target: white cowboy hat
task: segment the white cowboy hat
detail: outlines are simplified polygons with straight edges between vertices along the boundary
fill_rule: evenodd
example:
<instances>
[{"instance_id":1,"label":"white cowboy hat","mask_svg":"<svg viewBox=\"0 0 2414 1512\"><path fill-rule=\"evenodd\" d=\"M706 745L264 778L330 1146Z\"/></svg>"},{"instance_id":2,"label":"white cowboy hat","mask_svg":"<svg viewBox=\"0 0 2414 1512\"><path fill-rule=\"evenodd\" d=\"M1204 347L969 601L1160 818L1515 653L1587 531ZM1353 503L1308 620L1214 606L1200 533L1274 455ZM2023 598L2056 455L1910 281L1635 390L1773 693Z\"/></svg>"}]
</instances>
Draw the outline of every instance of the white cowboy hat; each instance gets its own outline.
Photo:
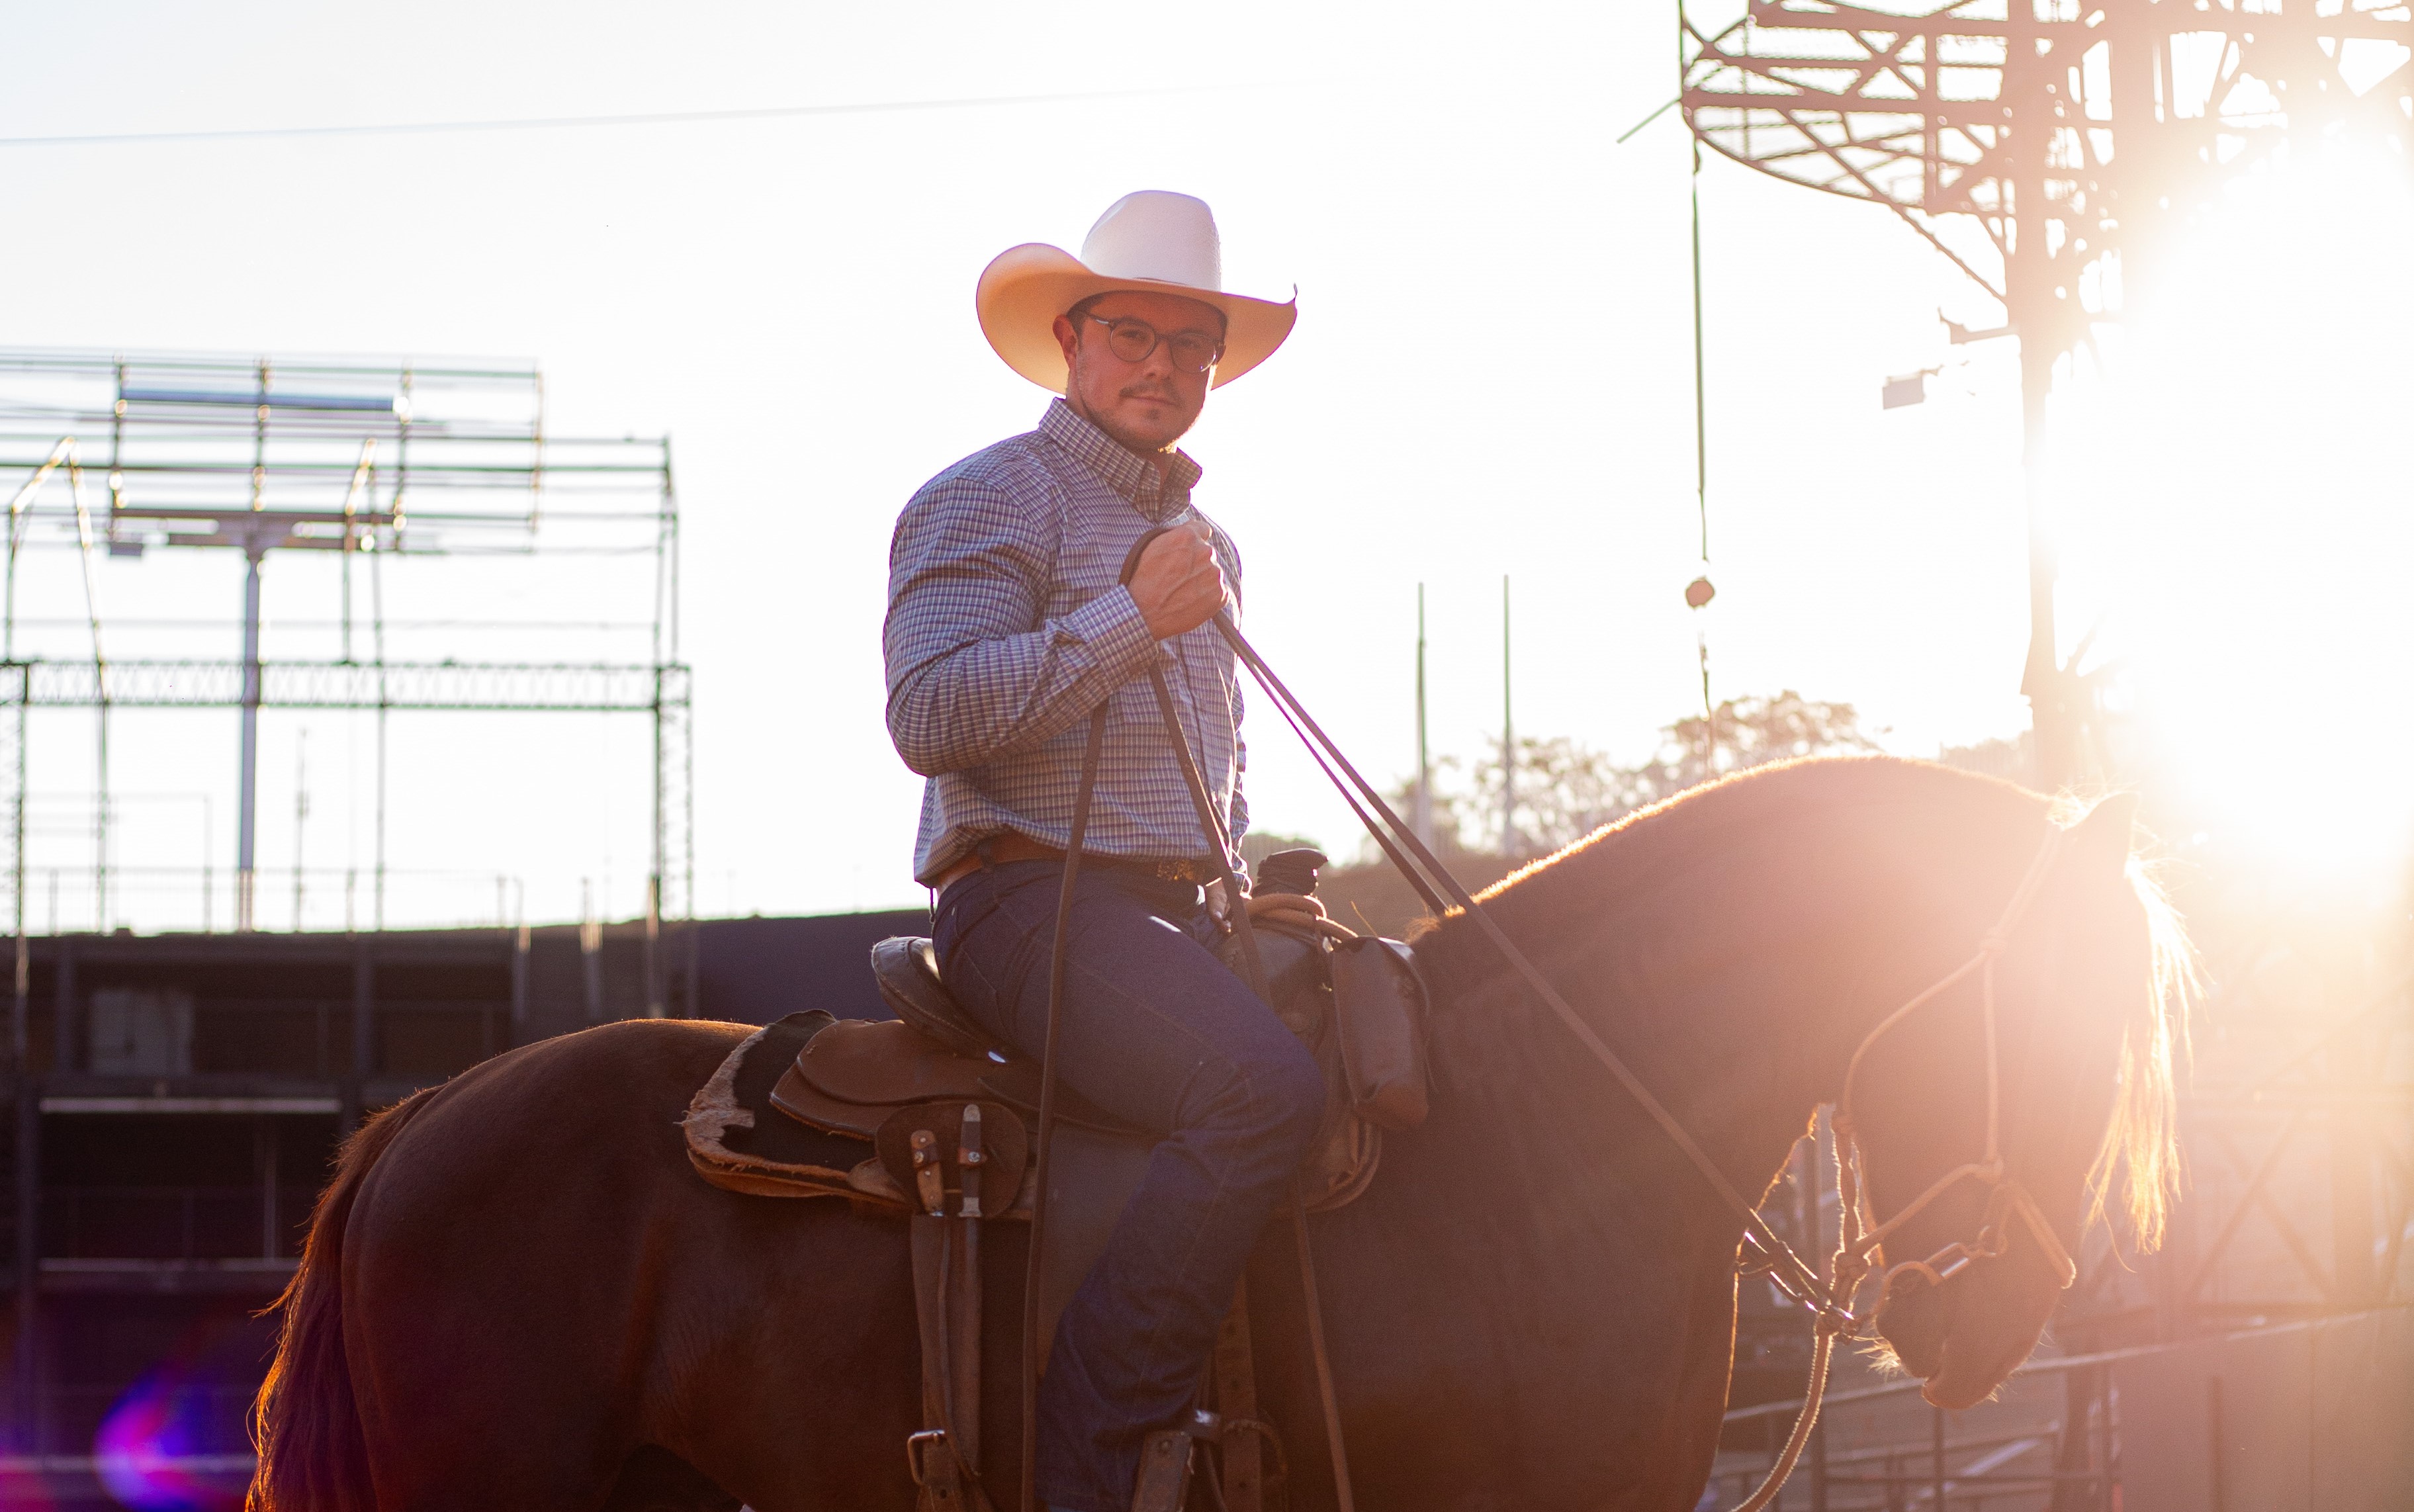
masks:
<instances>
[{"instance_id":1,"label":"white cowboy hat","mask_svg":"<svg viewBox=\"0 0 2414 1512\"><path fill-rule=\"evenodd\" d=\"M1193 196L1144 189L1126 195L1109 208L1089 231L1079 259L1053 245L1025 243L993 259L979 277L975 300L980 327L994 350L1014 371L1051 392L1063 393L1068 380L1067 366L1052 329L1055 319L1088 297L1118 289L1177 294L1215 307L1227 317L1225 350L1212 381L1218 387L1256 366L1284 343L1296 319L1296 300L1277 303L1226 293L1221 289L1219 239L1210 207Z\"/></svg>"}]
</instances>

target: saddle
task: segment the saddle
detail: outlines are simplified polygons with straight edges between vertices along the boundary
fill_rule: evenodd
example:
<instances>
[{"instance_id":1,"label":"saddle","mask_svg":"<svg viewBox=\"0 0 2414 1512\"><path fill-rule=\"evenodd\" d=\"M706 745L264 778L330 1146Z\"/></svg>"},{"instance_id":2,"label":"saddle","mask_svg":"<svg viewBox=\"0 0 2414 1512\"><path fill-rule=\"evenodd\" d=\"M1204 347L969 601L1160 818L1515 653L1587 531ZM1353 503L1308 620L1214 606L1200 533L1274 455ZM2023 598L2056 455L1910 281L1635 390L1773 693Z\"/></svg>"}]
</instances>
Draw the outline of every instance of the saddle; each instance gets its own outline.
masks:
<instances>
[{"instance_id":1,"label":"saddle","mask_svg":"<svg viewBox=\"0 0 2414 1512\"><path fill-rule=\"evenodd\" d=\"M692 1102L684 1125L692 1164L711 1184L753 1195L839 1198L908 1217L922 1346L925 1427L908 1444L920 1512L980 1510L980 1231L985 1222L1028 1222L1033 1209L1040 1068L969 1018L942 982L929 940L896 937L872 948L873 975L895 1021L835 1020L823 1012L793 1015L743 1041ZM1406 945L1369 937L1341 938L1259 923L1256 933L1276 1015L1316 1056L1327 1081L1326 1115L1299 1179L1310 1211L1338 1208L1366 1191L1379 1163L1381 1132L1422 1122L1426 1107L1423 993ZM1125 1123L1061 1085L1049 1175L1049 1239L1036 1280L1043 1341L1107 1241L1161 1136ZM1245 1315L1236 1305L1212 1371L1219 1410L1173 1433L1207 1437L1218 1421L1247 1425L1226 1442L1224 1498L1231 1512L1262 1512L1280 1502L1280 1485L1261 1474Z\"/></svg>"}]
</instances>

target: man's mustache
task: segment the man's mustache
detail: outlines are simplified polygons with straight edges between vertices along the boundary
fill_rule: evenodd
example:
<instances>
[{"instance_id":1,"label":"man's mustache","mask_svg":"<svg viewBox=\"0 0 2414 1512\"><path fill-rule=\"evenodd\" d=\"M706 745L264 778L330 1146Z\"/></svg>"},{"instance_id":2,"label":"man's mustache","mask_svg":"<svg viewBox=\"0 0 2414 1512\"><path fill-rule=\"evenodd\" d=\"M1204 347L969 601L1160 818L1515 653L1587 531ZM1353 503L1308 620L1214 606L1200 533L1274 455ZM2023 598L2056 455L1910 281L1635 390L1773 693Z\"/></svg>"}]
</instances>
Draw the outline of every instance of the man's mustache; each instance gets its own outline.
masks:
<instances>
[{"instance_id":1,"label":"man's mustache","mask_svg":"<svg viewBox=\"0 0 2414 1512\"><path fill-rule=\"evenodd\" d=\"M1142 385L1127 387L1119 392L1122 398L1150 398L1168 403L1179 402L1170 387L1162 388Z\"/></svg>"}]
</instances>

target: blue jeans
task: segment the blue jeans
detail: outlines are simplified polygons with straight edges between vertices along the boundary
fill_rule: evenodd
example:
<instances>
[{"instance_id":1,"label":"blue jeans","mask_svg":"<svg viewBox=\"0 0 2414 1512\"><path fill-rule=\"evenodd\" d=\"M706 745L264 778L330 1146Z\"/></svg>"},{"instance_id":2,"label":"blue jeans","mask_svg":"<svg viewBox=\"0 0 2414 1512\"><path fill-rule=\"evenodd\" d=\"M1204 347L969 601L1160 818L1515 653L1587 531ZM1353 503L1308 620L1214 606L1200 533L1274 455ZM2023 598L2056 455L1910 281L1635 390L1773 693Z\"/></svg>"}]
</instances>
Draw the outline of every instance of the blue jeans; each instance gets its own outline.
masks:
<instances>
[{"instance_id":1,"label":"blue jeans","mask_svg":"<svg viewBox=\"0 0 2414 1512\"><path fill-rule=\"evenodd\" d=\"M1036 1488L1046 1502L1072 1512L1128 1512L1144 1434L1173 1423L1194 1394L1257 1235L1284 1196L1320 1121L1325 1088L1313 1058L1258 998L1201 941L1214 937L1198 888L1113 869L1085 867L1077 880L1058 1047L1061 1082L1125 1121L1162 1134L1140 1187L1059 1323L1039 1397ZM997 865L959 879L940 898L932 929L943 977L971 1016L1035 1059L1042 1049L1061 866L1042 861Z\"/></svg>"}]
</instances>

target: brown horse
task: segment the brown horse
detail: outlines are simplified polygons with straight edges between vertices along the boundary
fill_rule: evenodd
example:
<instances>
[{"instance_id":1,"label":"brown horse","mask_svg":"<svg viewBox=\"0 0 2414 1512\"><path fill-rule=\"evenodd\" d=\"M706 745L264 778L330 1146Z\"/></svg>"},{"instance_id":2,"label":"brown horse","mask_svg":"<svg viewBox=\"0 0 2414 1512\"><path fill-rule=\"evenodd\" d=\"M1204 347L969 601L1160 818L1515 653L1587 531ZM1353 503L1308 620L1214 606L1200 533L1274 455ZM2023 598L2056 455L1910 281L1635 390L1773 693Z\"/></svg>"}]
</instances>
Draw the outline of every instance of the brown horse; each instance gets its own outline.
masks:
<instances>
[{"instance_id":1,"label":"brown horse","mask_svg":"<svg viewBox=\"0 0 2414 1512\"><path fill-rule=\"evenodd\" d=\"M911 1507L903 1448L918 1402L904 1223L833 1201L779 1202L709 1189L688 1169L677 1124L688 1100L745 1030L713 1022L630 1022L517 1049L403 1104L355 1136L319 1208L260 1412L260 1512L753 1507L771 1512ZM1331 1348L1359 1505L1389 1512L1692 1507L1719 1437L1732 1350L1740 1223L1462 919L1448 919L1417 945L1432 987L1433 1116L1420 1131L1393 1137L1371 1192L1313 1223ZM1764 768L1634 817L1496 887L1485 906L1746 1193L1765 1190L1872 1025L1969 956L2026 871L2051 823L2046 800L2004 783L1911 763L1869 758ZM2157 1228L2171 1169L2169 1056L2178 1007L2157 942L2168 920L2129 860L2129 805L2107 805L2076 824L1997 971L2004 1157L2070 1250L2117 1170L2138 1234ZM1984 1045L1976 986L1964 982L1876 1044L1855 1091L1875 1211L1893 1213L1984 1142ZM2058 1301L2057 1278L2035 1240L2015 1227L2011 1249L1877 1318L1885 1340L1942 1405L1978 1401L2029 1354ZM1297 1292L1278 1283L1290 1251L1272 1236L1252 1276L1266 1411L1289 1445L1296 1506L1331 1505L1314 1390L1296 1348ZM1001 1229L991 1246L991 1376L1013 1381L1020 1238ZM1969 1184L1918 1212L1896 1248L1915 1256L1976 1234L1985 1196ZM1006 1387L984 1413L988 1486L1011 1506L1015 1400Z\"/></svg>"}]
</instances>

